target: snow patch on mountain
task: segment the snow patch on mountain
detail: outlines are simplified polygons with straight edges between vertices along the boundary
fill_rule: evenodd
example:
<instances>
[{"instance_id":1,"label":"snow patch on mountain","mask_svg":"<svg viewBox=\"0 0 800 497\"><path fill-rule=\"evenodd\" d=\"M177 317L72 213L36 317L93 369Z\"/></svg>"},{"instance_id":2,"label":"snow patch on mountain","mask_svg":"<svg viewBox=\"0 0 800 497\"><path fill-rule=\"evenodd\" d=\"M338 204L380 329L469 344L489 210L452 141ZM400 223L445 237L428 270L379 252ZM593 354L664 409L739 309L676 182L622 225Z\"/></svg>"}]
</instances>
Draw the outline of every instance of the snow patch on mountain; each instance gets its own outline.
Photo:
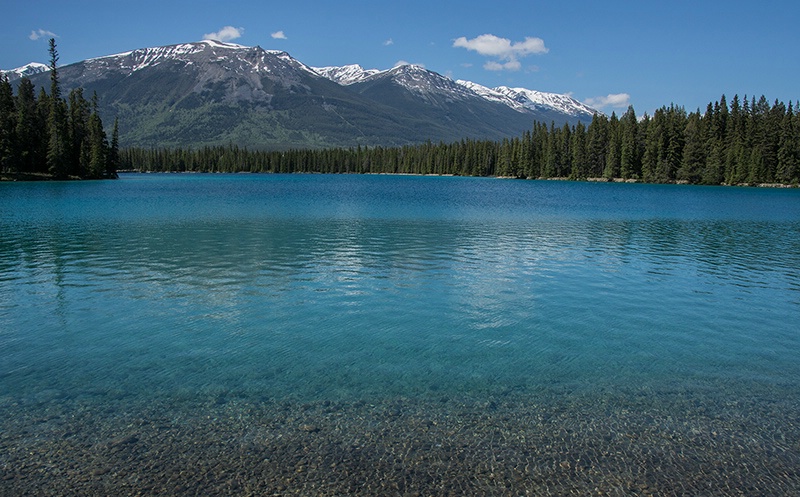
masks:
<instances>
[{"instance_id":1,"label":"snow patch on mountain","mask_svg":"<svg viewBox=\"0 0 800 497\"><path fill-rule=\"evenodd\" d=\"M502 103L522 112L526 110L536 111L547 110L554 110L571 116L589 118L600 112L582 103L568 95L544 92L522 88L513 88L502 86L491 88L467 81L459 80L458 84L465 86L488 100Z\"/></svg>"},{"instance_id":2,"label":"snow patch on mountain","mask_svg":"<svg viewBox=\"0 0 800 497\"><path fill-rule=\"evenodd\" d=\"M462 80L457 80L456 83L468 89L484 99L494 102L506 105L520 112L525 112L525 107L522 103L517 101L505 94L498 91L473 82Z\"/></svg>"},{"instance_id":3,"label":"snow patch on mountain","mask_svg":"<svg viewBox=\"0 0 800 497\"><path fill-rule=\"evenodd\" d=\"M319 75L344 86L348 86L352 84L360 82L383 71L375 69L363 69L359 64L349 64L351 65L340 66L312 67L311 69Z\"/></svg>"},{"instance_id":4,"label":"snow patch on mountain","mask_svg":"<svg viewBox=\"0 0 800 497\"><path fill-rule=\"evenodd\" d=\"M358 64L341 66L315 67L310 68L319 75L345 86L386 77L390 77L397 83L418 94L444 93L453 99L463 99L477 96L491 102L503 104L519 112L556 111L575 117L589 119L598 111L567 95L543 92L521 88L513 88L502 86L495 88L489 88L473 82L461 80L455 81L418 65L404 64L388 70L364 69Z\"/></svg>"},{"instance_id":5,"label":"snow patch on mountain","mask_svg":"<svg viewBox=\"0 0 800 497\"><path fill-rule=\"evenodd\" d=\"M582 103L568 95L544 92L522 88L512 88L501 86L494 89L496 91L520 103L526 108L534 110L544 108L557 110L568 115L577 116L591 116L598 112L598 111Z\"/></svg>"},{"instance_id":6,"label":"snow patch on mountain","mask_svg":"<svg viewBox=\"0 0 800 497\"><path fill-rule=\"evenodd\" d=\"M429 70L419 65L405 64L377 73L364 81L387 77L396 83L410 91L422 96L437 95L444 96L449 100L462 100L475 97L475 95L451 79Z\"/></svg>"},{"instance_id":7,"label":"snow patch on mountain","mask_svg":"<svg viewBox=\"0 0 800 497\"><path fill-rule=\"evenodd\" d=\"M248 50L252 48L250 47L237 44L206 39L198 43L204 43L211 47L218 48L240 50Z\"/></svg>"},{"instance_id":8,"label":"snow patch on mountain","mask_svg":"<svg viewBox=\"0 0 800 497\"><path fill-rule=\"evenodd\" d=\"M242 52L255 50L254 48L241 45L213 40L203 40L198 42L139 49L126 52L89 59L85 61L89 66L116 66L120 69L130 71L131 73L169 61L180 61L190 64L197 63L191 56L208 52L219 61L232 57L233 51Z\"/></svg>"},{"instance_id":9,"label":"snow patch on mountain","mask_svg":"<svg viewBox=\"0 0 800 497\"><path fill-rule=\"evenodd\" d=\"M0 71L11 80L22 78L49 71L50 67L47 65L40 63L33 62L21 67L14 69Z\"/></svg>"}]
</instances>

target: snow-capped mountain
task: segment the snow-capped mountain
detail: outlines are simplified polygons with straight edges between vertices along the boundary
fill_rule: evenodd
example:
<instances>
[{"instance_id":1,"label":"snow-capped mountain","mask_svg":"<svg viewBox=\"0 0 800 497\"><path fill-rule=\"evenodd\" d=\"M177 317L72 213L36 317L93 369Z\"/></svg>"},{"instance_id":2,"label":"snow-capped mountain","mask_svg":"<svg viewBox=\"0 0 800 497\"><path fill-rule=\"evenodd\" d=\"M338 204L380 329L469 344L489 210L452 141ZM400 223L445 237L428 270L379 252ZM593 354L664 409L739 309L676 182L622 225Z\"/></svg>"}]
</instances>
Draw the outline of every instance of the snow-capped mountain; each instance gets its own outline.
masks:
<instances>
[{"instance_id":1,"label":"snow-capped mountain","mask_svg":"<svg viewBox=\"0 0 800 497\"><path fill-rule=\"evenodd\" d=\"M366 70L357 64L352 64L339 67L334 66L322 67L313 67L312 69L318 74L337 83L345 86L359 82L382 71L375 69Z\"/></svg>"},{"instance_id":2,"label":"snow-capped mountain","mask_svg":"<svg viewBox=\"0 0 800 497\"><path fill-rule=\"evenodd\" d=\"M269 101L272 95L270 86L275 84L287 88L306 86L305 80L309 77L318 77L315 72L283 51L265 50L260 47L251 47L209 40L199 42L140 49L113 55L89 59L81 63L82 71L77 83L82 85L84 79L88 82L102 75L105 79L111 75L130 77L137 73L149 74L160 69L168 70L174 73L176 80L182 79L191 74L195 76L192 88L179 87L193 94L224 90L226 94L223 100L236 101ZM219 88L220 83L233 85L226 88Z\"/></svg>"},{"instance_id":3,"label":"snow-capped mountain","mask_svg":"<svg viewBox=\"0 0 800 497\"><path fill-rule=\"evenodd\" d=\"M40 73L49 71L49 66L37 62L33 62L21 67L14 69L0 71L11 80L15 80L24 77L29 77Z\"/></svg>"},{"instance_id":4,"label":"snow-capped mountain","mask_svg":"<svg viewBox=\"0 0 800 497\"><path fill-rule=\"evenodd\" d=\"M456 82L489 100L501 103L522 112L526 110L533 111L547 110L560 112L567 115L590 120L594 114L600 112L567 95L543 92L521 88L511 88L504 86L490 88L467 81L460 80Z\"/></svg>"},{"instance_id":5,"label":"snow-capped mountain","mask_svg":"<svg viewBox=\"0 0 800 497\"><path fill-rule=\"evenodd\" d=\"M568 95L544 92L522 88L512 88L501 86L493 89L501 94L505 95L510 99L521 104L524 108L532 110L548 109L557 111L567 115L577 116L581 117L586 116L590 118L598 111L576 100Z\"/></svg>"},{"instance_id":6,"label":"snow-capped mountain","mask_svg":"<svg viewBox=\"0 0 800 497\"><path fill-rule=\"evenodd\" d=\"M110 123L118 116L122 146L191 146L234 143L258 148L323 147L367 145L400 145L432 141L456 141L464 138L495 139L519 135L532 127L534 121L574 122L591 119L591 114L572 113L566 104L551 108L547 102L561 103L555 96L548 101L520 89L491 89L456 81L418 65L401 65L384 71L364 69L357 65L338 67L310 67L282 52L208 40L198 42L140 49L86 60L59 68L63 93L80 86L86 94L98 93L102 120ZM50 84L46 66L43 72L29 76L34 84L47 88ZM9 79L21 78L16 72Z\"/></svg>"},{"instance_id":7,"label":"snow-capped mountain","mask_svg":"<svg viewBox=\"0 0 800 497\"><path fill-rule=\"evenodd\" d=\"M501 103L520 112L539 111L550 112L554 111L589 121L598 111L567 95L544 92L522 88L512 88L504 86L489 88L479 84L463 80L454 81L417 65L401 65L388 70L363 69L358 63L339 67L333 66L311 68L317 73L335 82L347 86L383 77L392 77L395 82L423 96L435 93L448 93L454 98L464 98L477 95L491 102Z\"/></svg>"}]
</instances>

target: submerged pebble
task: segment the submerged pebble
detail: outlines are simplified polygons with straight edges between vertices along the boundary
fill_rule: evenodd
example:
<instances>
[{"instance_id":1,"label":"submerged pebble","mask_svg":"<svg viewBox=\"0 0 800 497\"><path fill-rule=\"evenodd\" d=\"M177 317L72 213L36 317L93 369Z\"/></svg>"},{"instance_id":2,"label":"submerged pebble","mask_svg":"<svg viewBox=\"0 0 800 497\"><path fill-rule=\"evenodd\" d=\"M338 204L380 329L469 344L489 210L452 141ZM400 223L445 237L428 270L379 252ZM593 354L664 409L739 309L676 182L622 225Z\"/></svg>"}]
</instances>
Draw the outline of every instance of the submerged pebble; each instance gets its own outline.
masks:
<instances>
[{"instance_id":1,"label":"submerged pebble","mask_svg":"<svg viewBox=\"0 0 800 497\"><path fill-rule=\"evenodd\" d=\"M111 408L100 411L80 400L48 405L48 415L61 423L31 423L42 418L36 407L6 404L0 410L0 495L291 495L698 495L726 495L736 492L752 495L800 495L800 416L785 406L765 405L743 399L734 405L704 401L707 410L699 410L685 394L650 398L620 394L607 403L608 398L545 399L540 396L508 396L487 410L485 402L468 399L373 399L369 402L290 402L186 403L121 401ZM775 419L776 410L784 409L782 426L762 426L763 419ZM122 427L152 426L158 429L124 433ZM287 418L307 421L287 425Z\"/></svg>"}]
</instances>

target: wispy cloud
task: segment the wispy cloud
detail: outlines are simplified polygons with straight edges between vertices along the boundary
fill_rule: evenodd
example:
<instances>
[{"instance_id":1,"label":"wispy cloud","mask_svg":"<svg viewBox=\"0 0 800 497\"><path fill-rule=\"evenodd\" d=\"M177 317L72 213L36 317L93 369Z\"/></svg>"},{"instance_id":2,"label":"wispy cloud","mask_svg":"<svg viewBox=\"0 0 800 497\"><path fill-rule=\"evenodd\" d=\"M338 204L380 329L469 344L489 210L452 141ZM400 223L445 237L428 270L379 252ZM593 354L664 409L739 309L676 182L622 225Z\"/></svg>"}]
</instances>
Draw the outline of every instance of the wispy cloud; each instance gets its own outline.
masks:
<instances>
[{"instance_id":1,"label":"wispy cloud","mask_svg":"<svg viewBox=\"0 0 800 497\"><path fill-rule=\"evenodd\" d=\"M485 69L493 71L519 71L522 66L519 59L535 54L543 54L549 51L542 39L535 37L526 37L524 41L514 42L506 38L501 38L492 34L484 34L472 39L461 37L454 40L453 47L474 51L483 56L497 59L490 61L483 65Z\"/></svg>"},{"instance_id":2,"label":"wispy cloud","mask_svg":"<svg viewBox=\"0 0 800 497\"><path fill-rule=\"evenodd\" d=\"M607 107L618 108L627 108L630 104L630 95L626 93L620 93L616 94L610 94L606 96L595 97L586 99L584 103L591 107L599 109Z\"/></svg>"},{"instance_id":3,"label":"wispy cloud","mask_svg":"<svg viewBox=\"0 0 800 497\"><path fill-rule=\"evenodd\" d=\"M425 66L424 64L418 63L414 63L404 60L400 59L391 67L395 68L408 65L416 66L424 68Z\"/></svg>"},{"instance_id":4,"label":"wispy cloud","mask_svg":"<svg viewBox=\"0 0 800 497\"><path fill-rule=\"evenodd\" d=\"M394 39L390 38L383 42L384 47L385 46L390 46L394 44L393 40Z\"/></svg>"},{"instance_id":5,"label":"wispy cloud","mask_svg":"<svg viewBox=\"0 0 800 497\"><path fill-rule=\"evenodd\" d=\"M42 29L32 30L28 38L35 41L41 38L56 38L59 36L54 33L50 31Z\"/></svg>"},{"instance_id":6,"label":"wispy cloud","mask_svg":"<svg viewBox=\"0 0 800 497\"><path fill-rule=\"evenodd\" d=\"M214 40L224 42L234 40L240 38L244 32L244 28L236 28L232 26L225 26L216 32L204 34L202 39L210 40Z\"/></svg>"},{"instance_id":7,"label":"wispy cloud","mask_svg":"<svg viewBox=\"0 0 800 497\"><path fill-rule=\"evenodd\" d=\"M272 39L279 39L284 40L288 39L284 32L285 31L280 30L271 34Z\"/></svg>"},{"instance_id":8,"label":"wispy cloud","mask_svg":"<svg viewBox=\"0 0 800 497\"><path fill-rule=\"evenodd\" d=\"M502 63L495 61L489 61L485 63L483 67L487 70L494 71L501 71L505 70L514 71L518 71L521 67L521 63L517 60L511 60L506 62Z\"/></svg>"}]
</instances>

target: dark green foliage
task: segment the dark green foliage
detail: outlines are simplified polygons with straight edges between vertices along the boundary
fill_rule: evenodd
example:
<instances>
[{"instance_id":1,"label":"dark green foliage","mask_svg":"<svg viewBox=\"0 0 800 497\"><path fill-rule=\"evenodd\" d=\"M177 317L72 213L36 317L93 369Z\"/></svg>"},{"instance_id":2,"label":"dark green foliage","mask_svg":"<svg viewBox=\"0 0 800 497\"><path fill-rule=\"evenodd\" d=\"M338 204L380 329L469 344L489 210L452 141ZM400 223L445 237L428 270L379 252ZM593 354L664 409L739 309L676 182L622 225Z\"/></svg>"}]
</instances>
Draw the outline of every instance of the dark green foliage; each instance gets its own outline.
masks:
<instances>
[{"instance_id":1,"label":"dark green foliage","mask_svg":"<svg viewBox=\"0 0 800 497\"><path fill-rule=\"evenodd\" d=\"M14 170L18 167L14 151L16 147L15 124L16 111L12 88L5 75L0 74L0 171L5 170Z\"/></svg>"},{"instance_id":2,"label":"dark green foliage","mask_svg":"<svg viewBox=\"0 0 800 497\"><path fill-rule=\"evenodd\" d=\"M43 88L37 99L34 86L28 78L21 79L18 85L16 98L5 76L0 79L0 173L13 173L23 177L33 174L47 174L55 179L70 178L98 178L115 177L118 160L118 141L109 146L98 111L96 95L91 103L85 99L81 88L73 89L66 100L62 98L57 65L58 57L54 40L50 40L51 69L51 86L49 96ZM115 137L118 132L115 122Z\"/></svg>"},{"instance_id":3,"label":"dark green foliage","mask_svg":"<svg viewBox=\"0 0 800 497\"><path fill-rule=\"evenodd\" d=\"M315 149L294 149L282 151L249 150L232 144L227 146L208 146L197 148L123 149L113 161L121 169L151 171L246 172L290 173L294 172L443 174L527 178L567 177L571 179L595 178L713 184L752 184L773 182L796 184L800 175L800 117L791 102L787 106L779 102L769 106L765 98L741 102L736 95L729 106L724 96L718 102L708 105L705 114L699 111L689 114L682 108L673 105L659 109L652 115L638 119L632 107L621 118L596 116L588 127L581 123L559 127L537 123L520 137L495 141L466 139L452 143L427 143L397 147L367 147ZM111 157L117 148L116 139L112 138Z\"/></svg>"}]
</instances>

